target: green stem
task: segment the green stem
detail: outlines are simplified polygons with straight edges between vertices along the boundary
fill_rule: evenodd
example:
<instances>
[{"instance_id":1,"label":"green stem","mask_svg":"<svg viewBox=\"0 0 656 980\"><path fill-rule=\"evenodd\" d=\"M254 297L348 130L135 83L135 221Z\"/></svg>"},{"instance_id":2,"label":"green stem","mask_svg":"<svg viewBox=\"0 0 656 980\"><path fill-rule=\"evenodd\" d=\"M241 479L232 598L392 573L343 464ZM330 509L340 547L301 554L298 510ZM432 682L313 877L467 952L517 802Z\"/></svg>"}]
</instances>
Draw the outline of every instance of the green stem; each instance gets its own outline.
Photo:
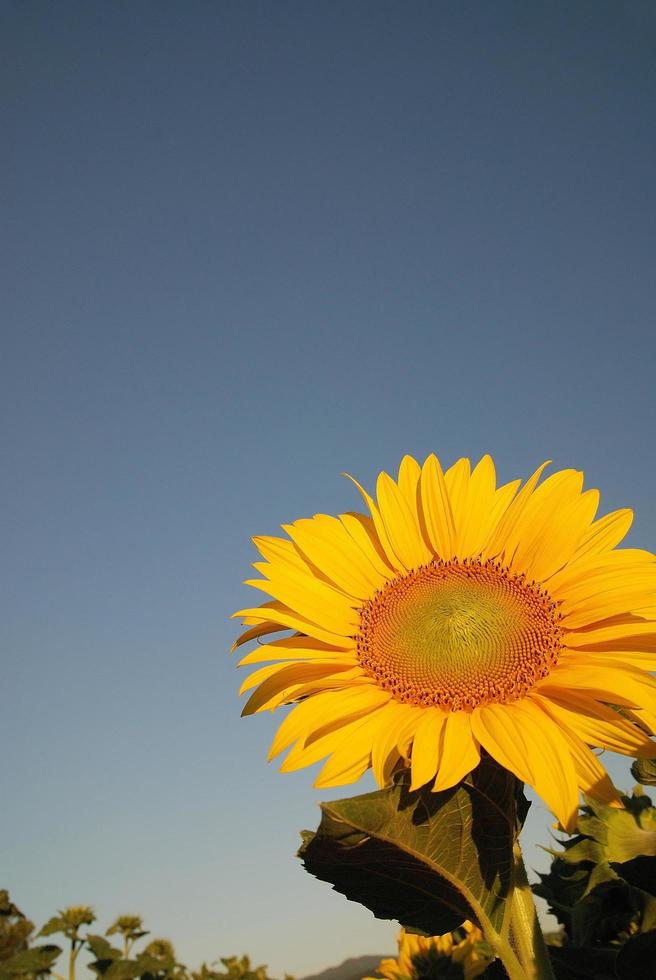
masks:
<instances>
[{"instance_id":1,"label":"green stem","mask_svg":"<svg viewBox=\"0 0 656 980\"><path fill-rule=\"evenodd\" d=\"M75 980L75 965L77 954L75 939L72 939L71 944L71 948L69 958L69 980Z\"/></svg>"},{"instance_id":2,"label":"green stem","mask_svg":"<svg viewBox=\"0 0 656 980\"><path fill-rule=\"evenodd\" d=\"M488 923L480 922L486 940L493 949L497 956L501 961L510 980L527 980L527 975L519 959L508 940L503 938L494 930L487 927Z\"/></svg>"},{"instance_id":3,"label":"green stem","mask_svg":"<svg viewBox=\"0 0 656 980\"><path fill-rule=\"evenodd\" d=\"M511 896L510 935L510 942L524 971L524 976L529 980L554 980L554 976L546 947L538 919L532 892L528 880L519 844L517 841L514 846L514 888Z\"/></svg>"}]
</instances>

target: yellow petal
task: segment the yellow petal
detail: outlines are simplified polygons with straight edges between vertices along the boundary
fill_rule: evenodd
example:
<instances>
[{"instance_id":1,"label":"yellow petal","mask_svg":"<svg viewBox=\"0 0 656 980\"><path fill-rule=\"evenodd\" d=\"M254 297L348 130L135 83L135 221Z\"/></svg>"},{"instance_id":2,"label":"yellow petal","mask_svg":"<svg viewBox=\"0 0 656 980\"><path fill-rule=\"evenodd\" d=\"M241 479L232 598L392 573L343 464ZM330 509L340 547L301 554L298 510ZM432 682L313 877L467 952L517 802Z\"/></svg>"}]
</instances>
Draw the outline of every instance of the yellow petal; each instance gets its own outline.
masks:
<instances>
[{"instance_id":1,"label":"yellow petal","mask_svg":"<svg viewBox=\"0 0 656 980\"><path fill-rule=\"evenodd\" d=\"M231 652L233 652L241 646L264 635L268 635L283 631L288 628L277 623L263 622L255 625L240 635L231 647Z\"/></svg>"},{"instance_id":2,"label":"yellow petal","mask_svg":"<svg viewBox=\"0 0 656 980\"><path fill-rule=\"evenodd\" d=\"M392 770L398 761L400 756L397 746L401 729L409 724L417 723L420 709L413 705L404 704L391 700L381 711L382 724L376 735L372 749L372 769L374 777L381 788L388 784Z\"/></svg>"},{"instance_id":3,"label":"yellow petal","mask_svg":"<svg viewBox=\"0 0 656 980\"><path fill-rule=\"evenodd\" d=\"M622 708L622 713L625 718L631 722L636 724L639 728L649 735L656 735L656 714L642 709L632 709Z\"/></svg>"},{"instance_id":4,"label":"yellow petal","mask_svg":"<svg viewBox=\"0 0 656 980\"><path fill-rule=\"evenodd\" d=\"M363 673L360 668L355 668L348 664L284 663L262 667L243 682L240 694L259 682L259 686L246 703L242 711L242 717L265 710L270 710L287 700L293 698L294 692L299 686L316 685L317 690L322 688L321 681L330 679L327 686L336 687L340 685L340 674L342 683L353 684L357 677L362 677Z\"/></svg>"},{"instance_id":5,"label":"yellow petal","mask_svg":"<svg viewBox=\"0 0 656 980\"><path fill-rule=\"evenodd\" d=\"M644 609L653 593L653 586L649 583L640 584L635 581L628 580L621 585L607 589L603 592L581 600L577 603L568 604L563 614L562 626L570 631L597 624L616 616L630 614L639 615L639 611Z\"/></svg>"},{"instance_id":6,"label":"yellow petal","mask_svg":"<svg viewBox=\"0 0 656 980\"><path fill-rule=\"evenodd\" d=\"M445 560L453 558L455 543L455 528L449 495L441 465L436 456L432 454L426 460L422 469L420 484L421 505L424 522L429 540L436 555Z\"/></svg>"},{"instance_id":7,"label":"yellow petal","mask_svg":"<svg viewBox=\"0 0 656 980\"><path fill-rule=\"evenodd\" d=\"M599 491L590 489L568 505L557 511L544 532L525 568L527 575L539 581L544 581L564 566L573 555L581 539L582 535L589 526L599 505Z\"/></svg>"},{"instance_id":8,"label":"yellow petal","mask_svg":"<svg viewBox=\"0 0 656 980\"><path fill-rule=\"evenodd\" d=\"M521 484L521 480L514 480L500 487L495 491L490 519L490 526L488 538L485 543L486 546L499 525L514 499Z\"/></svg>"},{"instance_id":9,"label":"yellow petal","mask_svg":"<svg viewBox=\"0 0 656 980\"><path fill-rule=\"evenodd\" d=\"M531 565L546 535L558 527L558 515L579 497L583 482L583 473L573 470L563 470L549 476L534 492L527 503L504 547L504 559L510 568L517 572L523 572Z\"/></svg>"},{"instance_id":10,"label":"yellow petal","mask_svg":"<svg viewBox=\"0 0 656 980\"><path fill-rule=\"evenodd\" d=\"M613 644L617 649L629 648L646 650L650 652L656 650L656 622L636 620L602 626L587 630L568 632L566 636L566 643L568 647L579 647L583 649L591 649L595 648L606 649L607 645Z\"/></svg>"},{"instance_id":11,"label":"yellow petal","mask_svg":"<svg viewBox=\"0 0 656 980\"><path fill-rule=\"evenodd\" d=\"M347 785L359 780L370 766L371 748L367 748L367 743L371 742L371 736L366 739L363 745L348 743L342 745L335 749L322 768L314 783L314 788L321 789Z\"/></svg>"},{"instance_id":12,"label":"yellow petal","mask_svg":"<svg viewBox=\"0 0 656 980\"><path fill-rule=\"evenodd\" d=\"M344 692L349 689L357 687L364 688L370 687L372 683L370 678L364 674L360 668L352 668L323 678L319 678L305 683L300 683L285 691L285 696L277 700L275 704L272 702L267 704L267 709L271 710L283 703L288 704L296 701L300 701L311 695L314 696L320 692L331 690Z\"/></svg>"},{"instance_id":13,"label":"yellow petal","mask_svg":"<svg viewBox=\"0 0 656 980\"><path fill-rule=\"evenodd\" d=\"M620 716L616 711L596 701L584 692L574 691L548 691L543 694L539 692L531 692L531 699L540 703L542 709L558 723L574 733L587 744L633 757L656 757L656 743L652 742L646 734Z\"/></svg>"},{"instance_id":14,"label":"yellow petal","mask_svg":"<svg viewBox=\"0 0 656 980\"><path fill-rule=\"evenodd\" d=\"M511 502L501 517L496 529L492 534L483 552L482 559L495 558L507 549L509 537L514 534L517 523L523 513L544 470L552 462L548 460L543 463L532 475Z\"/></svg>"},{"instance_id":15,"label":"yellow petal","mask_svg":"<svg viewBox=\"0 0 656 980\"><path fill-rule=\"evenodd\" d=\"M570 656L565 653L550 674L535 686L539 692L559 690L569 691L573 689L594 692L594 696L609 703L641 708L652 711L656 710L656 680L648 673L635 667L603 657L597 658L590 654L583 654L578 651Z\"/></svg>"},{"instance_id":16,"label":"yellow petal","mask_svg":"<svg viewBox=\"0 0 656 980\"><path fill-rule=\"evenodd\" d=\"M338 647L344 643L344 637L309 621L279 602L270 602L257 607L241 610L233 614L231 618L247 618L257 622L275 622L279 629L291 628L319 640Z\"/></svg>"},{"instance_id":17,"label":"yellow petal","mask_svg":"<svg viewBox=\"0 0 656 980\"><path fill-rule=\"evenodd\" d=\"M348 474L343 474L353 482L360 492L371 514L377 536L387 561L395 570L402 572L406 572L408 568L396 553L388 534L386 527L378 507L372 498L356 480Z\"/></svg>"},{"instance_id":18,"label":"yellow petal","mask_svg":"<svg viewBox=\"0 0 656 980\"><path fill-rule=\"evenodd\" d=\"M441 756L433 791L440 791L448 789L457 784L480 763L480 745L473 735L471 725L471 714L461 711L448 713L442 734Z\"/></svg>"},{"instance_id":19,"label":"yellow petal","mask_svg":"<svg viewBox=\"0 0 656 980\"><path fill-rule=\"evenodd\" d=\"M386 579L377 572L338 518L316 515L313 519L299 521L285 527L292 540L307 559L322 572L343 591L362 600L369 597L385 584Z\"/></svg>"},{"instance_id":20,"label":"yellow petal","mask_svg":"<svg viewBox=\"0 0 656 980\"><path fill-rule=\"evenodd\" d=\"M245 666L250 664L289 659L324 661L328 659L340 660L355 665L357 661L354 648L346 649L341 649L303 637L296 636L266 644L257 645L255 649L240 660L238 666Z\"/></svg>"},{"instance_id":21,"label":"yellow petal","mask_svg":"<svg viewBox=\"0 0 656 980\"><path fill-rule=\"evenodd\" d=\"M534 778L528 763L528 750L522 735L522 729L508 719L505 705L491 704L478 707L471 714L471 722L472 732L478 741L500 765L507 769L522 781L531 784Z\"/></svg>"},{"instance_id":22,"label":"yellow petal","mask_svg":"<svg viewBox=\"0 0 656 980\"><path fill-rule=\"evenodd\" d=\"M264 680L280 671L282 667L291 665L292 661L287 661L280 663L270 664L255 671L244 680L239 690L239 695L242 695Z\"/></svg>"},{"instance_id":23,"label":"yellow petal","mask_svg":"<svg viewBox=\"0 0 656 980\"><path fill-rule=\"evenodd\" d=\"M413 457L407 455L403 457L400 465L398 475L398 486L399 490L411 511L415 524L419 527L419 508L418 489L421 473L421 469L418 463Z\"/></svg>"},{"instance_id":24,"label":"yellow petal","mask_svg":"<svg viewBox=\"0 0 656 980\"><path fill-rule=\"evenodd\" d=\"M378 719L380 709L364 718L349 722L321 737L313 740L304 746L298 743L291 749L280 767L280 772L289 772L312 765L321 759L345 746L349 747L357 752L363 741L369 752L371 747L371 736L367 734L370 728L377 728L380 723Z\"/></svg>"},{"instance_id":25,"label":"yellow petal","mask_svg":"<svg viewBox=\"0 0 656 980\"><path fill-rule=\"evenodd\" d=\"M441 733L447 717L447 713L435 707L429 707L422 710L415 734L412 746L411 769L411 790L416 790L430 781L436 774L440 757Z\"/></svg>"},{"instance_id":26,"label":"yellow petal","mask_svg":"<svg viewBox=\"0 0 656 980\"><path fill-rule=\"evenodd\" d=\"M519 778L528 782L558 818L564 828L571 831L575 825L578 812L578 787L576 774L569 749L556 724L530 700L525 699L509 704L488 705L477 709L472 716L472 726L480 741L497 760L506 765L496 754L499 749L513 765L507 767ZM481 728L490 744L477 734ZM526 754L525 759L519 759L522 746ZM509 751L512 742L517 744ZM522 773L531 775L528 780ZM501 736L505 742L500 745Z\"/></svg>"},{"instance_id":27,"label":"yellow petal","mask_svg":"<svg viewBox=\"0 0 656 980\"><path fill-rule=\"evenodd\" d=\"M269 562L273 564L291 565L303 570L307 570L306 564L299 554L291 541L282 538L270 536L255 536L252 540L262 556Z\"/></svg>"},{"instance_id":28,"label":"yellow petal","mask_svg":"<svg viewBox=\"0 0 656 980\"><path fill-rule=\"evenodd\" d=\"M444 476L452 511L455 530L453 544L454 550L453 555L461 558L461 542L464 531L467 515L471 466L469 458L461 458L447 470Z\"/></svg>"},{"instance_id":29,"label":"yellow petal","mask_svg":"<svg viewBox=\"0 0 656 980\"><path fill-rule=\"evenodd\" d=\"M575 663L573 657L577 657L576 664L582 667L585 663L585 657L594 657L597 664L607 664L612 663L616 666L627 665L648 672L656 670L656 651L652 651L636 649L631 649L631 644L627 641L622 649L622 644L608 644L605 650L598 646L588 649L582 647L571 649L564 647L561 653L563 660L567 657L567 663Z\"/></svg>"},{"instance_id":30,"label":"yellow petal","mask_svg":"<svg viewBox=\"0 0 656 980\"><path fill-rule=\"evenodd\" d=\"M599 556L595 555L580 561L571 561L559 571L549 578L548 586L550 594L555 598L565 600L574 595L584 586L582 595L593 594L598 583L601 587L614 579L621 581L624 576L642 573L648 574L654 570L654 556L648 552L637 549L622 549ZM590 589L592 582L596 584Z\"/></svg>"},{"instance_id":31,"label":"yellow petal","mask_svg":"<svg viewBox=\"0 0 656 980\"><path fill-rule=\"evenodd\" d=\"M349 534L363 553L381 579L387 581L396 577L397 571L388 562L375 530L373 520L365 515L354 513L340 514L340 520Z\"/></svg>"},{"instance_id":32,"label":"yellow petal","mask_svg":"<svg viewBox=\"0 0 656 980\"><path fill-rule=\"evenodd\" d=\"M480 554L489 536L494 518L494 508L496 492L496 477L494 463L489 455L485 455L474 468L469 481L466 509L461 528L459 527L457 553L460 558L474 557Z\"/></svg>"},{"instance_id":33,"label":"yellow petal","mask_svg":"<svg viewBox=\"0 0 656 980\"><path fill-rule=\"evenodd\" d=\"M613 549L624 538L631 526L633 518L633 512L629 509L622 509L613 512L595 522L583 536L576 554L577 559L594 554L599 554Z\"/></svg>"},{"instance_id":34,"label":"yellow petal","mask_svg":"<svg viewBox=\"0 0 656 980\"><path fill-rule=\"evenodd\" d=\"M596 756L580 737L579 737L564 723L562 718L554 718L559 725L560 733L567 743L569 748L576 773L579 787L588 796L603 803L614 804L619 798L619 792L613 784L606 771ZM548 704L538 696L534 701L548 714Z\"/></svg>"},{"instance_id":35,"label":"yellow petal","mask_svg":"<svg viewBox=\"0 0 656 980\"><path fill-rule=\"evenodd\" d=\"M296 741L303 743L311 733L325 734L378 708L390 700L391 694L373 685L342 691L328 691L320 693L292 708L281 724L272 743L269 755L269 761Z\"/></svg>"},{"instance_id":36,"label":"yellow petal","mask_svg":"<svg viewBox=\"0 0 656 980\"><path fill-rule=\"evenodd\" d=\"M400 490L388 474L382 472L377 479L377 501L389 540L395 553L408 570L426 563L432 559L432 554L423 539L416 514L411 509Z\"/></svg>"},{"instance_id":37,"label":"yellow petal","mask_svg":"<svg viewBox=\"0 0 656 980\"><path fill-rule=\"evenodd\" d=\"M656 565L642 565L640 566L611 571L605 574L591 575L575 584L560 589L558 595L561 611L565 620L573 619L591 609L604 609L604 602L620 599L630 608L636 601L643 602L643 598L653 595L656 591Z\"/></svg>"},{"instance_id":38,"label":"yellow petal","mask_svg":"<svg viewBox=\"0 0 656 980\"><path fill-rule=\"evenodd\" d=\"M315 787L319 789L348 784L358 779L369 766L372 754L372 748L382 723L382 708L353 727L333 750L331 756L326 762L314 783Z\"/></svg>"},{"instance_id":39,"label":"yellow petal","mask_svg":"<svg viewBox=\"0 0 656 980\"><path fill-rule=\"evenodd\" d=\"M268 574L272 577L268 580L248 579L245 584L265 592L305 618L317 623L327 630L342 636L354 636L359 628L359 617L348 598L308 574L303 579L294 577L287 571L270 566Z\"/></svg>"}]
</instances>

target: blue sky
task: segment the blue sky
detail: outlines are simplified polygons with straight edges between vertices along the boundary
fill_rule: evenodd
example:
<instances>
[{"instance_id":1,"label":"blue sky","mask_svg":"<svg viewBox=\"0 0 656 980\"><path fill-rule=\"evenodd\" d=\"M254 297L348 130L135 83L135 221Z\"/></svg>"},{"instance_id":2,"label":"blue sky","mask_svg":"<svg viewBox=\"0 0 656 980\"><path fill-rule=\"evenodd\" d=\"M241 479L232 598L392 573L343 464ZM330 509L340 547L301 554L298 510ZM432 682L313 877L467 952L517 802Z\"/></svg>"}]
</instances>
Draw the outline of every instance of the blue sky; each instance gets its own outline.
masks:
<instances>
[{"instance_id":1,"label":"blue sky","mask_svg":"<svg viewBox=\"0 0 656 980\"><path fill-rule=\"evenodd\" d=\"M368 483L408 452L452 459L492 452L503 480L526 475L544 459L585 470L588 485L601 487L603 511L630 505L637 514L630 542L656 551L653 442L654 384L656 15L650 3L199 2L5 3L0 11L2 325L2 675L0 717L3 745L2 883L37 923L64 904L95 902L103 929L118 912L141 912L154 932L172 937L187 963L247 951L276 975L308 973L353 954L392 950L395 930L308 877L294 857L300 828L316 826L318 800L347 794L313 791L309 771L282 776L264 760L278 717L240 720L229 613L247 604L251 538L301 516L358 508L356 492L339 474L346 469ZM536 803L527 833L527 861L538 866L550 816ZM627 764L610 763L621 784L630 785Z\"/></svg>"}]
</instances>

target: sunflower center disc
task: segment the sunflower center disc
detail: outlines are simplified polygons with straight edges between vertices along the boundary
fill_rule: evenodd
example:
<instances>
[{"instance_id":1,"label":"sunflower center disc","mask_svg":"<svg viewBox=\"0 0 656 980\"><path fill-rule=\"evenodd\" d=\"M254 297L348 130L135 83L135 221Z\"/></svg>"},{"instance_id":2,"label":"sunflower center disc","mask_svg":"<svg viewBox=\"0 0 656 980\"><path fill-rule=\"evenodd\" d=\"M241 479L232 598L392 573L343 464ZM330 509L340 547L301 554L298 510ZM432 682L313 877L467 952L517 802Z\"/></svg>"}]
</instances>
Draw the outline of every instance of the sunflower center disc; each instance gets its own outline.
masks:
<instances>
[{"instance_id":1,"label":"sunflower center disc","mask_svg":"<svg viewBox=\"0 0 656 980\"><path fill-rule=\"evenodd\" d=\"M357 656L365 670L399 701L424 705L434 705L449 710L471 709L483 703L504 702L519 698L555 666L562 643L555 603L545 591L494 563L471 560L444 562L438 560L390 583L363 606L357 641Z\"/></svg>"}]
</instances>

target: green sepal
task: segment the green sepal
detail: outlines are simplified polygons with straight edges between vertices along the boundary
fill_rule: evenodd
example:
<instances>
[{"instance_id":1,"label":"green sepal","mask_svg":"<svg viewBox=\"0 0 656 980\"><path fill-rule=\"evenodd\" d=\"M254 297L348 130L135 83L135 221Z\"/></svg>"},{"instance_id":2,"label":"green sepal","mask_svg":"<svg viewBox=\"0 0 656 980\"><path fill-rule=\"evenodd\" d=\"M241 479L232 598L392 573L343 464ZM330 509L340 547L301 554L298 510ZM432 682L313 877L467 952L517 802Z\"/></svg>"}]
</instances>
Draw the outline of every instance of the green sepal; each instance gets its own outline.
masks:
<instances>
[{"instance_id":1,"label":"green sepal","mask_svg":"<svg viewBox=\"0 0 656 980\"><path fill-rule=\"evenodd\" d=\"M656 759L638 759L631 765L631 772L634 778L641 785L656 786Z\"/></svg>"}]
</instances>

